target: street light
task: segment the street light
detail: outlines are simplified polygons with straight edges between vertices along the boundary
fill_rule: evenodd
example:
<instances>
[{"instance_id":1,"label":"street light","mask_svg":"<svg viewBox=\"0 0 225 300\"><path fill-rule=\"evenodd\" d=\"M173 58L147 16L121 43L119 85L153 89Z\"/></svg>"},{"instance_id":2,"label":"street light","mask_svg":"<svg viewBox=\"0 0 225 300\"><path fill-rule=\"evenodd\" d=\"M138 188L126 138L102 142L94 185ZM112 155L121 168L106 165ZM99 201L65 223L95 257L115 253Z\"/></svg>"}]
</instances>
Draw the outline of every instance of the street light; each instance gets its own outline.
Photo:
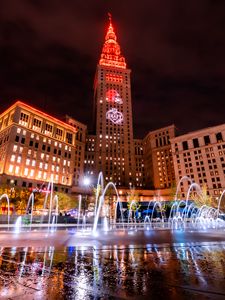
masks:
<instances>
[{"instance_id":1,"label":"street light","mask_svg":"<svg viewBox=\"0 0 225 300\"><path fill-rule=\"evenodd\" d=\"M91 184L89 183L91 182L89 177L85 176L83 179L83 183L85 187L87 187Z\"/></svg>"}]
</instances>

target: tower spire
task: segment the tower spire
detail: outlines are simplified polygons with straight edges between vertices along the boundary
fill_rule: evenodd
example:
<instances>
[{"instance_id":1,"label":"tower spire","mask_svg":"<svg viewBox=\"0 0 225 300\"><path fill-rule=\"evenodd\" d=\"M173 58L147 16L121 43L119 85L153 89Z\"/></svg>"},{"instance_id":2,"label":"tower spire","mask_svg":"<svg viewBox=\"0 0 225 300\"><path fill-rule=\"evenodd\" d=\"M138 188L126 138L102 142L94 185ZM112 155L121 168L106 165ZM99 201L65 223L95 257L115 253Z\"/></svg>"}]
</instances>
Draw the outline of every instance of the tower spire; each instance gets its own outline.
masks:
<instances>
[{"instance_id":1,"label":"tower spire","mask_svg":"<svg viewBox=\"0 0 225 300\"><path fill-rule=\"evenodd\" d=\"M110 24L111 24L112 18L111 12L110 14L108 11L108 15Z\"/></svg>"},{"instance_id":2,"label":"tower spire","mask_svg":"<svg viewBox=\"0 0 225 300\"><path fill-rule=\"evenodd\" d=\"M108 14L109 20L109 24L107 32L105 38L105 42L103 46L101 57L99 63L100 65L111 66L111 67L126 68L126 64L125 59L121 54L120 47L117 41L117 39L112 23L112 16L109 12Z\"/></svg>"}]
</instances>

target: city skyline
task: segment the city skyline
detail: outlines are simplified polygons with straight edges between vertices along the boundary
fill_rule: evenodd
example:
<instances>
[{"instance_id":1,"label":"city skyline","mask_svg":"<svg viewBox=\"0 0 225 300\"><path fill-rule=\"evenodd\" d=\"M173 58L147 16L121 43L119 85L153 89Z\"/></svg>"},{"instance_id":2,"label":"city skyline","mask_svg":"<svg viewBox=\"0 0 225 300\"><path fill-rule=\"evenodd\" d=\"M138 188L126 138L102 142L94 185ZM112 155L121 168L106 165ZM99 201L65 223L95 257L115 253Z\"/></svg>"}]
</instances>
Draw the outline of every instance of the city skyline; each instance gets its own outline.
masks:
<instances>
[{"instance_id":1,"label":"city skyline","mask_svg":"<svg viewBox=\"0 0 225 300\"><path fill-rule=\"evenodd\" d=\"M71 4L68 0L64 6L58 3L40 1L35 4L21 1L19 5L14 1L1 3L1 32L0 37L2 53L0 98L2 111L19 98L56 116L61 118L68 113L74 118L86 124L90 128L92 117L93 93L92 89L96 62L100 54L102 45L102 38L105 34L107 26L107 12L111 11L122 50L126 58L128 67L132 69L132 95L134 127L134 137L143 137L149 131L174 123L182 133L218 124L223 123L224 95L224 39L223 4L207 2L196 3L190 2L188 7L181 8L176 1L166 4L153 2L149 3L144 2L142 7L135 7L130 3L128 13L125 2L118 7L114 2L107 5L99 4L87 11L85 7L88 3L92 7L92 2Z\"/></svg>"}]
</instances>

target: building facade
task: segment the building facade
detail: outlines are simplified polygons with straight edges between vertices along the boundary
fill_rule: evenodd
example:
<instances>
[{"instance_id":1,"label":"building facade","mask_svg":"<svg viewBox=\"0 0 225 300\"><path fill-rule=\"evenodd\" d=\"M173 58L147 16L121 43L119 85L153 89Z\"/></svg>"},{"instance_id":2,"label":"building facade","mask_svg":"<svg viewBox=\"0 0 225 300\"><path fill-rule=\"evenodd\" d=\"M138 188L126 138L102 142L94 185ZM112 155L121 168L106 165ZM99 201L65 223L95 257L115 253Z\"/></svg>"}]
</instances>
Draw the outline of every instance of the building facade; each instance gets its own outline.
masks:
<instances>
[{"instance_id":1,"label":"building facade","mask_svg":"<svg viewBox=\"0 0 225 300\"><path fill-rule=\"evenodd\" d=\"M88 135L86 138L85 156L84 164L85 168L85 174L86 176L90 176L92 177L95 173L96 175L96 162L95 158L96 140L96 135Z\"/></svg>"},{"instance_id":2,"label":"building facade","mask_svg":"<svg viewBox=\"0 0 225 300\"><path fill-rule=\"evenodd\" d=\"M97 68L94 83L94 106L95 128L95 136L94 171L95 176L102 170L106 181L114 181L117 186L131 186L135 184L135 164L133 140L133 133L132 110L131 96L130 69L127 68L125 59L122 55L112 23L110 18L109 26L106 35L100 59Z\"/></svg>"},{"instance_id":3,"label":"building facade","mask_svg":"<svg viewBox=\"0 0 225 300\"><path fill-rule=\"evenodd\" d=\"M175 174L171 147L170 140L175 137L175 125L165 127L149 132L143 141L144 152L145 174L145 182L146 187L152 189L156 189L171 188L175 183Z\"/></svg>"},{"instance_id":4,"label":"building facade","mask_svg":"<svg viewBox=\"0 0 225 300\"><path fill-rule=\"evenodd\" d=\"M209 194L214 197L217 198L225 187L225 124L216 126L196 131L176 137L171 140L172 152L177 183L184 176L188 176L195 182L202 186L206 184ZM185 192L188 188L188 183L184 181L181 187L182 197L185 197Z\"/></svg>"},{"instance_id":5,"label":"building facade","mask_svg":"<svg viewBox=\"0 0 225 300\"><path fill-rule=\"evenodd\" d=\"M73 127L59 120L20 101L17 102L0 115L0 179L1 183L6 184L10 183L16 186L33 188L42 186L44 182L53 181L55 185L55 190L58 190L67 192L72 185L74 172L75 150L75 141L76 129Z\"/></svg>"},{"instance_id":6,"label":"building facade","mask_svg":"<svg viewBox=\"0 0 225 300\"><path fill-rule=\"evenodd\" d=\"M145 168L144 157L144 153L143 140L141 139L134 139L134 145L135 163L135 187L139 188L140 189L145 188L146 185L145 180Z\"/></svg>"},{"instance_id":7,"label":"building facade","mask_svg":"<svg viewBox=\"0 0 225 300\"><path fill-rule=\"evenodd\" d=\"M75 156L74 167L73 186L74 188L79 187L81 187L83 183L84 173L84 168L85 150L86 140L87 130L87 126L71 117L67 115L66 116L66 123L67 123L75 128L77 132L76 131L75 144Z\"/></svg>"}]
</instances>

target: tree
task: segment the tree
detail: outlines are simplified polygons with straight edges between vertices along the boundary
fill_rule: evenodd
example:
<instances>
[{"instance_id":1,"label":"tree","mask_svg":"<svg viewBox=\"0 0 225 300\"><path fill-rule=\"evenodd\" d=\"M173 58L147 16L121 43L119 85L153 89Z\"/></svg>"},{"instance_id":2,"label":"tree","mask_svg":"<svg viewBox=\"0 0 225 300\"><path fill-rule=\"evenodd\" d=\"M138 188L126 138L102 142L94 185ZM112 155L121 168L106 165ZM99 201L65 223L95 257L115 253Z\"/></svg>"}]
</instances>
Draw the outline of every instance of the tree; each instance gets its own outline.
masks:
<instances>
[{"instance_id":1,"label":"tree","mask_svg":"<svg viewBox=\"0 0 225 300\"><path fill-rule=\"evenodd\" d=\"M203 205L212 206L212 207L216 207L216 203L212 196L211 197L208 193L207 186L205 183L202 187L201 193L192 192L191 195L190 199L194 200L195 204L199 207Z\"/></svg>"},{"instance_id":2,"label":"tree","mask_svg":"<svg viewBox=\"0 0 225 300\"><path fill-rule=\"evenodd\" d=\"M128 209L134 211L138 210L141 206L139 202L140 198L138 193L136 192L134 188L132 188L128 194L127 199L128 199L127 201L127 205Z\"/></svg>"},{"instance_id":3,"label":"tree","mask_svg":"<svg viewBox=\"0 0 225 300\"><path fill-rule=\"evenodd\" d=\"M59 212L60 210L64 211L64 210L66 211L73 208L77 208L78 206L78 202L77 198L69 194L64 193L60 192L56 192L56 194L58 197Z\"/></svg>"}]
</instances>

